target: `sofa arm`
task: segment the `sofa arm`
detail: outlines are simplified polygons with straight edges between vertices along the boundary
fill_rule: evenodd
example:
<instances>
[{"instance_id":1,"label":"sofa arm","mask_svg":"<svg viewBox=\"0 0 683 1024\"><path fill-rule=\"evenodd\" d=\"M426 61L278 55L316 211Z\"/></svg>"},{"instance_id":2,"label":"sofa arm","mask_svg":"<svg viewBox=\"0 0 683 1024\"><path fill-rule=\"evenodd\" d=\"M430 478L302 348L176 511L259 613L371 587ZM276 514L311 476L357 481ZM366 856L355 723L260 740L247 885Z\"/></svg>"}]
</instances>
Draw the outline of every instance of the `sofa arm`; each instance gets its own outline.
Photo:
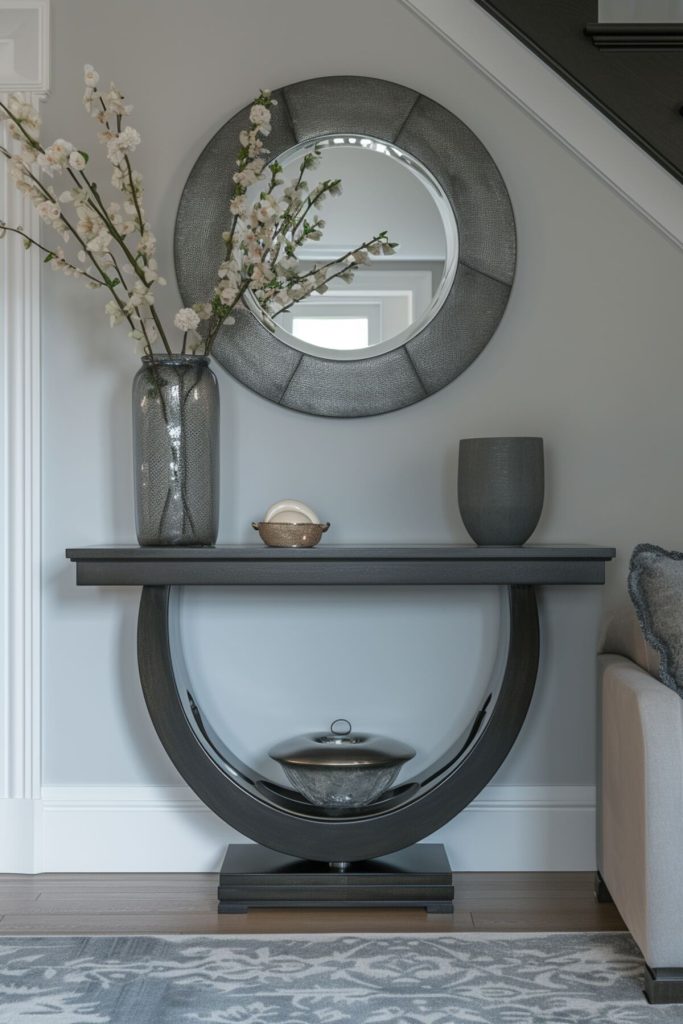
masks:
<instances>
[{"instance_id":1,"label":"sofa arm","mask_svg":"<svg viewBox=\"0 0 683 1024\"><path fill-rule=\"evenodd\" d=\"M599 791L599 869L617 906L650 967L683 967L683 718L683 702L677 694L623 656L604 655L599 658L601 669L601 755Z\"/></svg>"}]
</instances>

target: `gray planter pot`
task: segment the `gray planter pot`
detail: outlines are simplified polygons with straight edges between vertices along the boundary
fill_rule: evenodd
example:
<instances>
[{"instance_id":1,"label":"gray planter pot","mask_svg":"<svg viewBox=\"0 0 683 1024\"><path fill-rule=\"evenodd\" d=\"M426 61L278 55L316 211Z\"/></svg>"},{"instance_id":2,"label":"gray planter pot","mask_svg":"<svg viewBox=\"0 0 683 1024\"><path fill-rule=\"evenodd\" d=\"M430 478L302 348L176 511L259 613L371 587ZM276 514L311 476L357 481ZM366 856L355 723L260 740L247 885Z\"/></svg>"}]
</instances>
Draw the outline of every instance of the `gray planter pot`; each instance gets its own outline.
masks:
<instances>
[{"instance_id":1,"label":"gray planter pot","mask_svg":"<svg viewBox=\"0 0 683 1024\"><path fill-rule=\"evenodd\" d=\"M461 440L459 450L458 481L458 502L464 524L471 537L478 545L521 546L531 535L539 522L544 500L544 458L542 437L499 437L495 438L473 438Z\"/></svg>"}]
</instances>

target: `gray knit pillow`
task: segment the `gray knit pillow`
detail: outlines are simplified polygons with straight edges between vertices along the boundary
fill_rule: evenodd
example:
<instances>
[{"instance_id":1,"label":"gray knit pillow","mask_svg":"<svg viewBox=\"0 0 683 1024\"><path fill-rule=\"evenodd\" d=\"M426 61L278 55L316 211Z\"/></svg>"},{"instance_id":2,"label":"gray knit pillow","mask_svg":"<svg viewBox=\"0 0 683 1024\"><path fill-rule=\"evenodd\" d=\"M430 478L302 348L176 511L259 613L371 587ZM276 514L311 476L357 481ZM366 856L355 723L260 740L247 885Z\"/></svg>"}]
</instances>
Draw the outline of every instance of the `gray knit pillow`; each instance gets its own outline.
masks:
<instances>
[{"instance_id":1,"label":"gray knit pillow","mask_svg":"<svg viewBox=\"0 0 683 1024\"><path fill-rule=\"evenodd\" d=\"M628 587L645 639L660 655L660 680L683 697L683 552L667 551L654 545L642 544L633 549L628 580Z\"/></svg>"}]
</instances>

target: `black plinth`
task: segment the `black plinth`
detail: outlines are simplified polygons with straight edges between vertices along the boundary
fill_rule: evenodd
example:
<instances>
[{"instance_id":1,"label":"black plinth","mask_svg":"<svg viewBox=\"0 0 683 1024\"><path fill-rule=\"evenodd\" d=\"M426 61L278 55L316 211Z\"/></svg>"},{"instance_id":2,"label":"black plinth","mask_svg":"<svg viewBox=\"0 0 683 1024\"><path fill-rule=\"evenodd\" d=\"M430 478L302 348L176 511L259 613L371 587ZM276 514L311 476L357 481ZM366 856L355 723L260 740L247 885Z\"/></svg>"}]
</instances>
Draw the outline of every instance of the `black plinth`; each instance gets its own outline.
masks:
<instances>
[{"instance_id":1,"label":"black plinth","mask_svg":"<svg viewBox=\"0 0 683 1024\"><path fill-rule=\"evenodd\" d=\"M388 856L354 863L343 872L323 862L298 860L256 844L230 844L221 869L218 892L220 913L245 913L251 908L419 908L431 913L452 913L454 894L451 868L443 844L418 844Z\"/></svg>"}]
</instances>

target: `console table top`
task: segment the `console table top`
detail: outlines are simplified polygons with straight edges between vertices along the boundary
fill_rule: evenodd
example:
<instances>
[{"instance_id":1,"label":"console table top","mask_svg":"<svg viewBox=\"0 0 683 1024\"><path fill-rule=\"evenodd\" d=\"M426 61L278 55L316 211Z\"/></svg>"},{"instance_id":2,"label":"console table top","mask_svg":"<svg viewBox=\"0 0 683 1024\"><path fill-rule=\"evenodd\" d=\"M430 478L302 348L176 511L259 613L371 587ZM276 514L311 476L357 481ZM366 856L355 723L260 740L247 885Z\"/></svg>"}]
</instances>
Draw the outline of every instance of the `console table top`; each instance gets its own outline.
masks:
<instances>
[{"instance_id":1,"label":"console table top","mask_svg":"<svg viewBox=\"0 0 683 1024\"><path fill-rule=\"evenodd\" d=\"M528 585L562 583L600 584L604 582L604 565L615 557L615 548L583 545L533 545L521 547L478 547L474 545L321 545L310 549L270 548L260 544L207 547L150 547L116 546L67 549L65 556L77 565L77 584L82 585L334 585L473 584Z\"/></svg>"}]
</instances>

